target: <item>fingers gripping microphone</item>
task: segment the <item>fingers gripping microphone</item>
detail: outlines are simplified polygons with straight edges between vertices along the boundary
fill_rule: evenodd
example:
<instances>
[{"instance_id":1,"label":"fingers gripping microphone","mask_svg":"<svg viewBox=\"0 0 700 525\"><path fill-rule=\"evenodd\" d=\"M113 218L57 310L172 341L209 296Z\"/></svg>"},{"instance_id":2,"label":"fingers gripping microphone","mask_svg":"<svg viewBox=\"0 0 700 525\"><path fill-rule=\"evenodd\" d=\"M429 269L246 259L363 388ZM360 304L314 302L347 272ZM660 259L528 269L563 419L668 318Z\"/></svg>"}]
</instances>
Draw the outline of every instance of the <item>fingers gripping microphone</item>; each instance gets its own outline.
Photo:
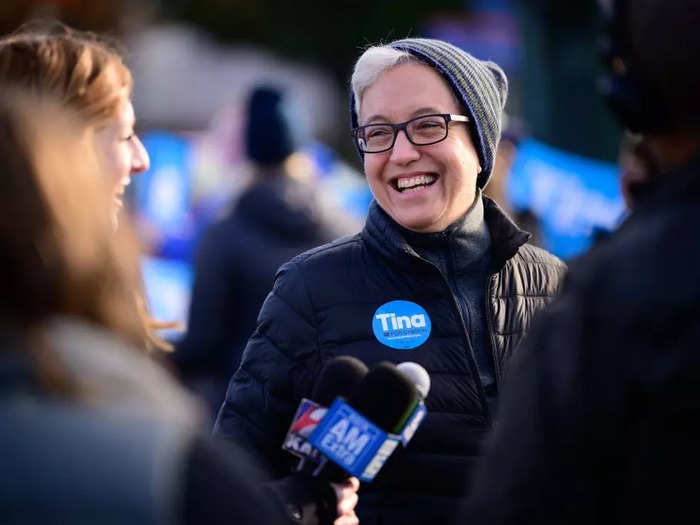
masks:
<instances>
[{"instance_id":1,"label":"fingers gripping microphone","mask_svg":"<svg viewBox=\"0 0 700 525\"><path fill-rule=\"evenodd\" d=\"M315 468L323 457L308 441L309 436L323 417L328 407L336 397L346 398L350 396L368 372L366 365L357 359L347 356L343 356L334 359L327 363L321 372L312 394L312 400L306 398L301 400L281 448L298 456L300 460L297 466L297 470L301 470L310 464Z\"/></svg>"}]
</instances>

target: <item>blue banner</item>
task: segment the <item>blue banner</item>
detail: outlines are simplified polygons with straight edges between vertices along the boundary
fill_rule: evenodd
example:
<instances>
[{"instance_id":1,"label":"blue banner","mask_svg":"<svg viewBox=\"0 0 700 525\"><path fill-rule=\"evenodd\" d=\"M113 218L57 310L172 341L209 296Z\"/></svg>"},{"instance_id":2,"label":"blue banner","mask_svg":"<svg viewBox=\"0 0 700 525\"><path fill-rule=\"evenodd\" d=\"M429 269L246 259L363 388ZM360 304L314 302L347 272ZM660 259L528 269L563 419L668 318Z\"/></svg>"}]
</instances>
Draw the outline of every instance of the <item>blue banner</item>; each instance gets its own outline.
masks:
<instances>
[{"instance_id":1,"label":"blue banner","mask_svg":"<svg viewBox=\"0 0 700 525\"><path fill-rule=\"evenodd\" d=\"M143 135L143 142L149 154L151 163L149 171L133 179L136 192L136 205L144 220L146 220L163 235L179 235L186 222L191 204L192 173L190 168L191 142L186 138L170 133L159 131L151 131Z\"/></svg>"},{"instance_id":2,"label":"blue banner","mask_svg":"<svg viewBox=\"0 0 700 525\"><path fill-rule=\"evenodd\" d=\"M185 324L190 300L193 272L190 265L177 261L153 257L143 257L141 265L147 300L151 316L160 321L176 321ZM162 336L169 340L177 339L183 333L179 331L166 331Z\"/></svg>"},{"instance_id":3,"label":"blue banner","mask_svg":"<svg viewBox=\"0 0 700 525\"><path fill-rule=\"evenodd\" d=\"M611 231L618 225L624 213L624 203L620 188L617 165L582 157L553 148L529 138L520 144L512 166L507 189L507 195L512 207L517 211L530 210L540 222L543 247L565 259L585 251L592 243L596 230Z\"/></svg>"}]
</instances>

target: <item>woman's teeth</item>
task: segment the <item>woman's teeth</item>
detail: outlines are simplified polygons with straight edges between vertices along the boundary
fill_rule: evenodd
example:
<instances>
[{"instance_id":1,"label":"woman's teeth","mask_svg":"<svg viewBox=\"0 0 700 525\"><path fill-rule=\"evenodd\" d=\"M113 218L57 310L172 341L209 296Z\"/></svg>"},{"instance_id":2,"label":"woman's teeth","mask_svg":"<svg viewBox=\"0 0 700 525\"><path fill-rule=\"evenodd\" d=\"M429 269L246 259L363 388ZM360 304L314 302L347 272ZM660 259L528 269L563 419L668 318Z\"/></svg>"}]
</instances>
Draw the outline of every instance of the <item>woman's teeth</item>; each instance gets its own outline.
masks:
<instances>
[{"instance_id":1,"label":"woman's teeth","mask_svg":"<svg viewBox=\"0 0 700 525\"><path fill-rule=\"evenodd\" d=\"M436 177L431 175L420 175L420 176L401 178L397 179L397 188L400 192L409 191L415 191L419 189L424 186L432 184L436 179Z\"/></svg>"}]
</instances>

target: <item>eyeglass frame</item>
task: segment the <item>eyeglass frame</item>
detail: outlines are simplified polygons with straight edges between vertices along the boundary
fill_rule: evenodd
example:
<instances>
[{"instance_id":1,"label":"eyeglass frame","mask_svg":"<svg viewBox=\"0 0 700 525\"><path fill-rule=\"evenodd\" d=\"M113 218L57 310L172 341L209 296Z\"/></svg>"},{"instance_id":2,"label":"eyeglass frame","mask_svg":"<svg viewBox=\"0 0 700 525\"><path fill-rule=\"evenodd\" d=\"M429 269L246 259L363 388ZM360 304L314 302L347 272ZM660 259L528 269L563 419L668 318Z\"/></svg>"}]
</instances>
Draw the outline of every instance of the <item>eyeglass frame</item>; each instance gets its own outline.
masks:
<instances>
[{"instance_id":1,"label":"eyeglass frame","mask_svg":"<svg viewBox=\"0 0 700 525\"><path fill-rule=\"evenodd\" d=\"M399 131L403 131L409 142L415 146L426 146L438 143L446 139L449 133L449 122L470 122L469 116L454 114L443 114L437 113L432 114L420 115L401 123L396 124L388 123L382 123L378 122L356 127L351 130L351 134L359 150L363 153L367 153L371 154L378 153L382 153L390 150L394 147ZM407 130L408 125L412 122L426 117L442 117L445 121L445 136L433 142L423 143L416 143L411 137ZM394 132L390 146L384 149L375 151L364 151L359 144L359 140L358 136L360 131L370 127L376 127L378 126L387 126L392 128Z\"/></svg>"}]
</instances>

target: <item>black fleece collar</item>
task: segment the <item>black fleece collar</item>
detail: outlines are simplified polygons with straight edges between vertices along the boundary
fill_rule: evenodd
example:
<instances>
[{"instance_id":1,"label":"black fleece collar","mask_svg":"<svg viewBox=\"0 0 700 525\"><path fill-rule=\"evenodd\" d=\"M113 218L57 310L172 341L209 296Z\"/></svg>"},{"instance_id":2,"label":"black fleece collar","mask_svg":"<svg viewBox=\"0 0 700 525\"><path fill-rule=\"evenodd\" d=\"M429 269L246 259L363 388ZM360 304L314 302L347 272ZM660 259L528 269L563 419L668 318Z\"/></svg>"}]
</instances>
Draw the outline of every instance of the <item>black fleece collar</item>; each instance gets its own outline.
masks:
<instances>
[{"instance_id":1,"label":"black fleece collar","mask_svg":"<svg viewBox=\"0 0 700 525\"><path fill-rule=\"evenodd\" d=\"M426 268L420 257L407 241L403 228L399 225L373 200L371 204L365 226L361 234L366 241L394 264L404 266L414 267L418 264ZM491 238L491 253L494 272L499 270L517 251L524 244L529 240L530 234L520 229L504 211L490 198L483 196L484 210L484 220L488 227ZM448 233L445 238L448 243L450 237ZM452 225L444 231L450 232Z\"/></svg>"}]
</instances>

